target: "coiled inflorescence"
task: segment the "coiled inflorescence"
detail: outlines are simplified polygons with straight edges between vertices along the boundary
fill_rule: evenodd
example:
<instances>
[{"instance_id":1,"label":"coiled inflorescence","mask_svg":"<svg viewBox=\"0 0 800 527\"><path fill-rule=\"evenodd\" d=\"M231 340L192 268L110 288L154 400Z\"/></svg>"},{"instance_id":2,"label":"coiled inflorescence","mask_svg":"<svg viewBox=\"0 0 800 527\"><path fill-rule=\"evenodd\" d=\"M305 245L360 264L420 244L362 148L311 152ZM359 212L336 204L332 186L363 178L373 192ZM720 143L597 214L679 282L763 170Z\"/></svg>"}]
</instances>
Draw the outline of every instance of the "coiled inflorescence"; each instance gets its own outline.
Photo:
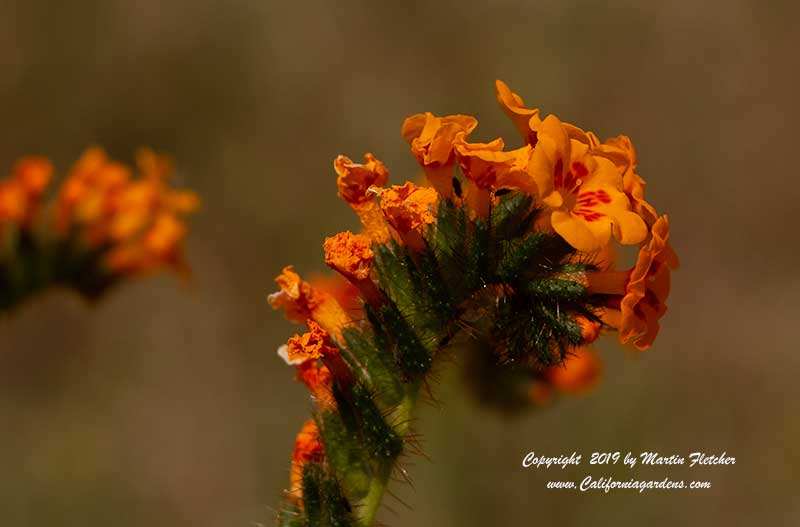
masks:
<instances>
[{"instance_id":1,"label":"coiled inflorescence","mask_svg":"<svg viewBox=\"0 0 800 527\"><path fill-rule=\"evenodd\" d=\"M316 403L314 414L297 437L286 504L279 516L281 526L371 525L390 476L406 476L398 459L419 449L409 429L410 414L436 363L446 352L464 363L480 399L505 410L547 401L553 392L578 392L595 380L600 363L588 347L603 332L617 331L621 341L645 350L652 344L665 309L671 271L679 263L669 244L669 222L646 201L633 146L625 135L602 142L593 134L527 107L504 83L497 81L497 100L522 134L526 144L508 151L502 139L480 144L466 141L478 122L467 115L437 117L429 113L415 115L404 121L401 133L424 170L428 185L386 186L389 171L370 153L360 165L341 155L334 161L340 196L353 208L364 226L363 234L344 232L324 240L325 262L347 281L309 283L287 266L277 279L280 290L269 298L292 321L307 324L309 332L291 338L278 354L297 369L297 379L308 386ZM614 269L615 244L639 246L636 264L628 270Z\"/></svg>"},{"instance_id":2,"label":"coiled inflorescence","mask_svg":"<svg viewBox=\"0 0 800 527\"><path fill-rule=\"evenodd\" d=\"M13 308L38 291L54 286L66 286L93 300L124 278L166 268L187 271L182 254L182 244L186 234L185 217L199 206L199 200L193 192L173 189L168 182L173 167L170 160L144 148L137 155L138 178L130 167L111 160L99 148L89 148L77 161L53 195L46 198L53 170L51 164L45 158L31 157L20 159L7 178L0 180L0 311Z\"/></svg>"}]
</instances>

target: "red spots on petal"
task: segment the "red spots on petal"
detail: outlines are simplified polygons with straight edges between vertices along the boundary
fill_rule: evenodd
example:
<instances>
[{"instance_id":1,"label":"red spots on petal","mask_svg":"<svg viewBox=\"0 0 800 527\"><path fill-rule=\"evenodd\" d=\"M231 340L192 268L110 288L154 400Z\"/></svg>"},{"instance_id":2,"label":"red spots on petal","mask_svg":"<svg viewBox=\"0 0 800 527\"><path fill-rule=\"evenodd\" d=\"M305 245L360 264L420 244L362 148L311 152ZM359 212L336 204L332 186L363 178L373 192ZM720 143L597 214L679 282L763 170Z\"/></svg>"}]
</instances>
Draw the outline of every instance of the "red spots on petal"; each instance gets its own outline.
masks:
<instances>
[{"instance_id":1,"label":"red spots on petal","mask_svg":"<svg viewBox=\"0 0 800 527\"><path fill-rule=\"evenodd\" d=\"M599 204L607 204L611 202L611 198L605 190L598 190L596 191L588 191L580 193L578 197L577 203L582 207L590 208L598 205Z\"/></svg>"},{"instance_id":2,"label":"red spots on petal","mask_svg":"<svg viewBox=\"0 0 800 527\"><path fill-rule=\"evenodd\" d=\"M596 198L602 203L607 204L611 202L611 198L605 190L600 190L596 191Z\"/></svg>"},{"instance_id":3,"label":"red spots on petal","mask_svg":"<svg viewBox=\"0 0 800 527\"><path fill-rule=\"evenodd\" d=\"M589 222L593 222L601 219L607 216L603 213L599 212L588 209L582 209L580 208L571 212L575 216L581 217L584 221Z\"/></svg>"}]
</instances>

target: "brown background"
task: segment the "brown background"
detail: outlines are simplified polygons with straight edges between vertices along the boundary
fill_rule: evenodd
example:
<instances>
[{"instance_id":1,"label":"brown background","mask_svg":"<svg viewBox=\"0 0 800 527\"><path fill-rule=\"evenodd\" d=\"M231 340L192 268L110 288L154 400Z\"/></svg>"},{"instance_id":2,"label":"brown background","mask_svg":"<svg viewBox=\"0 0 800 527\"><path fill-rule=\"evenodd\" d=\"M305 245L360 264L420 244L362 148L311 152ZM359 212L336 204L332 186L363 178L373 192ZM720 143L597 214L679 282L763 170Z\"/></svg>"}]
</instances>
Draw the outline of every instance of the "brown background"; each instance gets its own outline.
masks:
<instances>
[{"instance_id":1,"label":"brown background","mask_svg":"<svg viewBox=\"0 0 800 527\"><path fill-rule=\"evenodd\" d=\"M290 262L303 272L321 271L322 237L357 225L347 207L337 199L331 161L338 152L356 157L371 149L392 169L394 183L417 175L417 168L398 132L403 118L418 111L474 113L481 121L475 139L516 136L494 103L493 79L503 78L530 103L607 136L623 132L635 139L652 203L672 216L674 245L683 259L656 348L635 357L611 342L599 346L607 364L604 382L591 394L511 421L477 408L450 373L436 389L443 405L425 409L418 424L433 462L414 460L415 489L395 487L412 510L389 498L381 519L391 525L449 526L618 524L623 525L792 525L798 522L797 474L800 469L796 332L800 283L797 278L798 204L795 133L797 117L797 10L779 2L431 2L289 2L108 0L92 2L1 2L0 12L0 166L25 153L47 153L63 171L86 144L99 143L127 161L137 145L150 145L173 154L179 162L179 181L201 192L205 206L194 222L188 251L195 273L188 288L167 275L129 284L92 309L66 293L49 294L0 324L0 524L7 526L229 526L268 523L286 480L293 439L310 406L304 392L274 352L295 329L265 304L275 273ZM518 463L528 450L550 454L599 451L726 452L737 457L736 466L690 470L677 468L522 470ZM583 475L712 480L710 491L582 493L545 490L547 479L581 479Z\"/></svg>"}]
</instances>

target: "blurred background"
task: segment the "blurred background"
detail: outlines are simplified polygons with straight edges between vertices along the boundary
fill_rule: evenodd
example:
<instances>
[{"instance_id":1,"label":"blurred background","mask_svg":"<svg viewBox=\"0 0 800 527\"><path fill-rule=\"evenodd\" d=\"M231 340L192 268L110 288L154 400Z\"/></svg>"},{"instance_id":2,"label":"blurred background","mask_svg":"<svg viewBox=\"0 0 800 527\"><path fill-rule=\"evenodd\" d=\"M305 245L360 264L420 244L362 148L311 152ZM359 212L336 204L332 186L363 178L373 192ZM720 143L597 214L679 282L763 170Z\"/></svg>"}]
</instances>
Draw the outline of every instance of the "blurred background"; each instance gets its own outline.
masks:
<instances>
[{"instance_id":1,"label":"blurred background","mask_svg":"<svg viewBox=\"0 0 800 527\"><path fill-rule=\"evenodd\" d=\"M6 1L0 3L0 165L6 170L22 154L48 154L63 172L88 144L99 144L126 161L141 144L173 154L179 165L178 182L200 192L205 207L193 220L188 252L195 274L187 286L167 275L128 284L94 307L64 292L44 295L0 323L0 523L4 526L225 526L271 524L281 489L286 487L293 440L310 407L306 393L274 352L296 329L266 305L275 274L290 262L305 275L323 271L321 243L325 236L358 225L346 205L337 199L332 160L339 152L357 158L371 150L388 165L397 184L419 171L398 131L405 116L422 111L474 114L481 122L473 140L505 136L516 147L516 132L494 103L493 80L501 77L530 104L606 136L626 133L635 140L651 203L671 216L673 243L682 260L658 341L650 351L635 356L609 341L598 346L606 362L603 382L589 395L509 420L481 408L465 393L453 368L435 389L442 405L423 408L417 425L432 461L413 460L414 487L392 488L412 509L389 497L380 519L395 526L583 525L587 523L624 525L796 525L800 519L796 474L800 468L797 372L800 360L792 334L800 314L797 263L799 199L793 131L798 115L797 4L790 2L562 2L330 2L105 0L76 2ZM519 461L530 450L546 454L601 451L726 452L738 459L735 466L698 469L674 468L523 470ZM583 475L711 480L710 491L571 493L544 489L548 479L580 479Z\"/></svg>"}]
</instances>

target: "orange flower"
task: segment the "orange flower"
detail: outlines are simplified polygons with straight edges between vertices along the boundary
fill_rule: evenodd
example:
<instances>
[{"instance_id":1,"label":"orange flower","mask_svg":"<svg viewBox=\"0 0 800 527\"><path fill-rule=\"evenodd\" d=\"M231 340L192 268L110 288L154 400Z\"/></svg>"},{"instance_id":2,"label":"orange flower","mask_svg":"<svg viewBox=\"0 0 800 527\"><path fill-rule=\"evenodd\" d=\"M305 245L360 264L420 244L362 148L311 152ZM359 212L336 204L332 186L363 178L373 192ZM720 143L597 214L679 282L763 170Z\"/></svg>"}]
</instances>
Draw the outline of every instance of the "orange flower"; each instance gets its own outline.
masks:
<instances>
[{"instance_id":1,"label":"orange flower","mask_svg":"<svg viewBox=\"0 0 800 527\"><path fill-rule=\"evenodd\" d=\"M581 335L582 337L581 344L585 345L593 343L599 336L600 328L601 324L597 321L588 319L584 316L578 316L576 319L581 329Z\"/></svg>"},{"instance_id":2,"label":"orange flower","mask_svg":"<svg viewBox=\"0 0 800 527\"><path fill-rule=\"evenodd\" d=\"M313 276L308 280L312 288L333 297L345 311L349 314L351 319L358 319L363 317L361 297L360 297L358 288L339 274L332 274L330 275L321 275Z\"/></svg>"},{"instance_id":3,"label":"orange flower","mask_svg":"<svg viewBox=\"0 0 800 527\"><path fill-rule=\"evenodd\" d=\"M298 500L302 499L302 482L303 470L306 463L311 462L321 462L324 458L324 449L320 437L319 430L314 420L310 419L304 423L303 427L296 437L294 450L292 456L292 463L290 475L290 483L289 496Z\"/></svg>"},{"instance_id":4,"label":"orange flower","mask_svg":"<svg viewBox=\"0 0 800 527\"><path fill-rule=\"evenodd\" d=\"M348 203L356 213L364 226L368 235L378 243L384 243L389 240L389 230L377 204L372 196L366 193L371 186L382 186L386 184L388 177L388 171L382 163L369 152L365 156L365 164L357 164L347 157L340 155L334 160L334 169L338 175L337 182L340 197Z\"/></svg>"},{"instance_id":5,"label":"orange flower","mask_svg":"<svg viewBox=\"0 0 800 527\"><path fill-rule=\"evenodd\" d=\"M19 182L29 195L37 197L41 195L49 184L52 176L53 168L51 164L47 159L40 157L24 157L17 162L12 173L12 178Z\"/></svg>"},{"instance_id":6,"label":"orange flower","mask_svg":"<svg viewBox=\"0 0 800 527\"><path fill-rule=\"evenodd\" d=\"M323 247L325 252L325 263L350 281L362 294L368 303L375 305L383 304L383 296L370 277L370 270L374 255L371 246L372 242L368 237L361 235L355 235L347 230L325 240Z\"/></svg>"},{"instance_id":7,"label":"orange flower","mask_svg":"<svg viewBox=\"0 0 800 527\"><path fill-rule=\"evenodd\" d=\"M65 232L75 223L89 227L86 237L94 245L101 243L107 237L104 221L113 214L113 203L117 195L128 183L131 177L129 169L121 164L110 162L103 151L98 148L88 148L74 165L60 189L57 206L58 227Z\"/></svg>"},{"instance_id":8,"label":"orange flower","mask_svg":"<svg viewBox=\"0 0 800 527\"><path fill-rule=\"evenodd\" d=\"M455 161L453 150L453 143L457 135L462 132L468 135L477 127L477 121L474 117L463 115L454 115L442 117L437 117L427 111L426 113L413 115L405 120L402 127L402 136L411 147L412 152L423 168L430 183L443 198L450 198L453 194L452 178Z\"/></svg>"},{"instance_id":9,"label":"orange flower","mask_svg":"<svg viewBox=\"0 0 800 527\"><path fill-rule=\"evenodd\" d=\"M288 319L297 322L303 322L312 317L312 313L316 310L323 301L322 296L315 290L294 271L292 266L286 266L275 280L281 290L268 296L268 300L274 309L283 308Z\"/></svg>"},{"instance_id":10,"label":"orange flower","mask_svg":"<svg viewBox=\"0 0 800 527\"><path fill-rule=\"evenodd\" d=\"M389 172L380 160L370 153L365 153L365 164L357 164L347 157L340 155L334 160L334 168L338 175L337 182L340 197L351 205L359 205L375 201L366 192L372 186L382 186L386 184Z\"/></svg>"},{"instance_id":11,"label":"orange flower","mask_svg":"<svg viewBox=\"0 0 800 527\"><path fill-rule=\"evenodd\" d=\"M587 145L570 138L567 131L558 119L551 115L542 122L538 135L538 142L533 152L528 170L536 182L543 202L551 210L550 219L553 229L575 248L584 252L596 251L607 245L612 233L617 240L624 244L640 243L647 235L646 225L638 215L630 211L629 201L622 190L622 179L614 164L605 158L592 156Z\"/></svg>"},{"instance_id":12,"label":"orange flower","mask_svg":"<svg viewBox=\"0 0 800 527\"><path fill-rule=\"evenodd\" d=\"M334 236L326 238L323 246L325 253L325 263L349 279L356 282L368 279L374 254L371 248L371 240L366 236L354 234L348 230Z\"/></svg>"},{"instance_id":13,"label":"orange flower","mask_svg":"<svg viewBox=\"0 0 800 527\"><path fill-rule=\"evenodd\" d=\"M412 250L420 250L424 247L423 234L425 227L436 220L435 212L438 200L437 193L432 188L419 186L407 181L403 186L395 186L375 190L379 197L381 210L389 223Z\"/></svg>"},{"instance_id":14,"label":"orange flower","mask_svg":"<svg viewBox=\"0 0 800 527\"><path fill-rule=\"evenodd\" d=\"M335 408L336 404L333 394L333 376L330 369L324 364L319 364L317 360L305 360L297 365L297 375L296 380L306 385L309 389L317 404L320 409Z\"/></svg>"},{"instance_id":15,"label":"orange flower","mask_svg":"<svg viewBox=\"0 0 800 527\"><path fill-rule=\"evenodd\" d=\"M538 109L532 109L526 108L523 99L515 93L501 80L496 80L495 83L497 100L505 114L511 119L514 125L520 132L528 144L535 145L537 141L535 132L538 128L538 123L541 122Z\"/></svg>"},{"instance_id":16,"label":"orange flower","mask_svg":"<svg viewBox=\"0 0 800 527\"><path fill-rule=\"evenodd\" d=\"M619 328L620 340L624 343L632 339L637 349L644 350L651 346L659 330L659 319L668 311L665 304L670 288L670 270L677 269L680 263L669 243L669 216L663 215L654 223L648 243L640 250L635 267L631 271L626 293L620 302L621 319Z\"/></svg>"},{"instance_id":17,"label":"orange flower","mask_svg":"<svg viewBox=\"0 0 800 527\"><path fill-rule=\"evenodd\" d=\"M580 347L575 349L573 353L569 354L562 365L550 367L545 370L545 378L556 390L563 393L576 394L582 393L594 386L599 378L602 367L600 361L593 352L586 348Z\"/></svg>"},{"instance_id":18,"label":"orange flower","mask_svg":"<svg viewBox=\"0 0 800 527\"><path fill-rule=\"evenodd\" d=\"M535 380L530 385L527 392L528 397L531 402L538 406L543 406L550 403L553 398L553 388L549 383L543 380Z\"/></svg>"},{"instance_id":19,"label":"orange flower","mask_svg":"<svg viewBox=\"0 0 800 527\"><path fill-rule=\"evenodd\" d=\"M308 320L308 324L310 331L301 335L295 335L288 340L287 345L286 353L288 360L291 364L299 364L308 360L323 358L324 356L338 353L338 349L331 345L328 333L312 320Z\"/></svg>"},{"instance_id":20,"label":"orange flower","mask_svg":"<svg viewBox=\"0 0 800 527\"><path fill-rule=\"evenodd\" d=\"M349 323L349 318L336 300L329 294L315 289L307 282L301 279L291 266L287 266L275 280L281 290L268 296L268 300L271 306L275 309L283 308L286 317L290 320L297 322L304 322L308 319L315 321L324 329L341 340L341 329Z\"/></svg>"},{"instance_id":21,"label":"orange flower","mask_svg":"<svg viewBox=\"0 0 800 527\"><path fill-rule=\"evenodd\" d=\"M107 267L116 273L134 273L139 274L157 270L162 264L167 264L184 273L189 272L179 250L180 245L186 235L186 226L171 215L163 214L153 222L141 239L115 246L111 249L105 259Z\"/></svg>"},{"instance_id":22,"label":"orange flower","mask_svg":"<svg viewBox=\"0 0 800 527\"><path fill-rule=\"evenodd\" d=\"M537 138L542 121L539 110L526 108L523 99L517 94L511 91L509 87L502 81L496 79L495 83L498 102L503 110L523 136L529 145L536 146ZM571 139L575 139L593 147L600 143L597 137L591 132L587 132L572 124L561 122Z\"/></svg>"},{"instance_id":23,"label":"orange flower","mask_svg":"<svg viewBox=\"0 0 800 527\"><path fill-rule=\"evenodd\" d=\"M9 177L0 182L0 221L8 221L22 225L30 222L39 200L50 181L52 174L52 166L47 159L36 157L26 157L17 161Z\"/></svg>"},{"instance_id":24,"label":"orange flower","mask_svg":"<svg viewBox=\"0 0 800 527\"><path fill-rule=\"evenodd\" d=\"M23 187L13 180L11 181L0 181L0 222L9 222L17 224L22 223L28 212L27 196Z\"/></svg>"},{"instance_id":25,"label":"orange flower","mask_svg":"<svg viewBox=\"0 0 800 527\"><path fill-rule=\"evenodd\" d=\"M610 305L605 310L603 319L608 325L618 328L621 342L625 343L631 340L638 349L643 350L651 346L659 330L658 320L665 314L667 309L665 304L670 288L670 270L678 269L679 261L669 243L669 218L664 214L653 225L650 238L640 249L635 266L629 271L602 271L586 273L587 287L591 293L610 295Z\"/></svg>"},{"instance_id":26,"label":"orange flower","mask_svg":"<svg viewBox=\"0 0 800 527\"><path fill-rule=\"evenodd\" d=\"M174 171L174 161L168 156L156 154L154 151L148 148L140 148L135 155L136 165L144 179L163 181L168 179Z\"/></svg>"},{"instance_id":27,"label":"orange flower","mask_svg":"<svg viewBox=\"0 0 800 527\"><path fill-rule=\"evenodd\" d=\"M471 209L476 211L479 217L488 217L490 195L489 190L502 188L525 191L532 194L536 194L536 184L526 170L532 150L529 145L510 151L503 151L504 145L503 140L499 138L489 143L466 143L466 134L460 133L454 142L454 148L461 168L468 181L466 200Z\"/></svg>"},{"instance_id":28,"label":"orange flower","mask_svg":"<svg viewBox=\"0 0 800 527\"><path fill-rule=\"evenodd\" d=\"M622 135L615 138L608 139L605 143L597 145L594 151L599 155L606 157L614 163L623 175L623 189L630 200L633 211L641 216L649 228L654 224L658 217L656 211L644 198L645 181L636 173L637 159L635 149L629 137Z\"/></svg>"}]
</instances>

